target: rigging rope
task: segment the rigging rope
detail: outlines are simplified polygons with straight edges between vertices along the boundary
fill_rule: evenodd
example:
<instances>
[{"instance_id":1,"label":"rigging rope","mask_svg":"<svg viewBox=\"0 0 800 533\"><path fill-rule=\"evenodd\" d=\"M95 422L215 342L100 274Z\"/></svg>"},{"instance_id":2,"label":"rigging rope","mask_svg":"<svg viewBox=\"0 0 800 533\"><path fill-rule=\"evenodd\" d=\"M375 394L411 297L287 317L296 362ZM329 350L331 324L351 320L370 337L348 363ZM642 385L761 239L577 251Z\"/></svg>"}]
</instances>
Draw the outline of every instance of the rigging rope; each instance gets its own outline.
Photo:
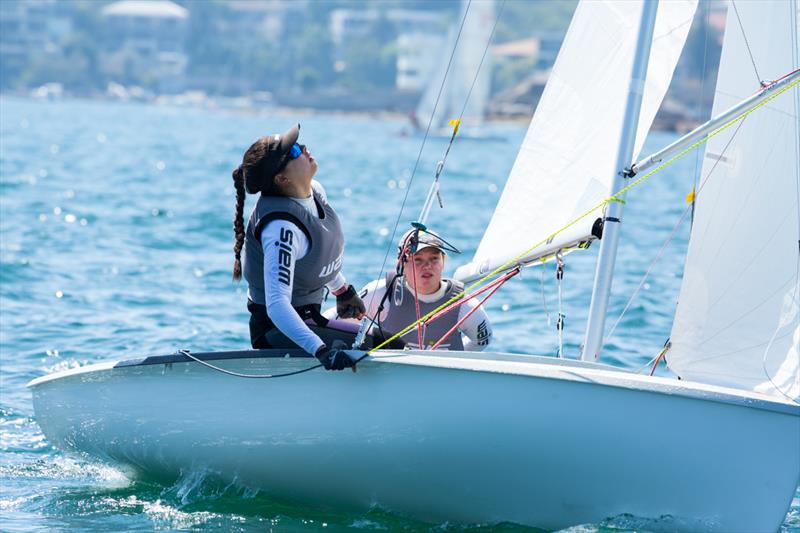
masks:
<instances>
[{"instance_id":1,"label":"rigging rope","mask_svg":"<svg viewBox=\"0 0 800 533\"><path fill-rule=\"evenodd\" d=\"M556 268L556 276L558 288L557 292L558 296L558 314L556 326L558 333L558 357L563 359L563 334L565 315L563 312L562 291L562 286L565 262L564 262L561 250L556 252L557 267Z\"/></svg>"},{"instance_id":2,"label":"rigging rope","mask_svg":"<svg viewBox=\"0 0 800 533\"><path fill-rule=\"evenodd\" d=\"M416 316L418 325L417 329L419 349L424 349L422 329L423 327L423 323L420 319L421 314L420 309L419 297L417 285L416 264L412 254L409 258L409 262L411 263L414 297Z\"/></svg>"},{"instance_id":3,"label":"rigging rope","mask_svg":"<svg viewBox=\"0 0 800 533\"><path fill-rule=\"evenodd\" d=\"M464 103L458 119L460 122L465 112L472 92L483 64L490 45L493 41L494 35L499 21L505 6L506 0L503 0L497 15L495 19L494 24L477 69Z\"/></svg>"},{"instance_id":4,"label":"rigging rope","mask_svg":"<svg viewBox=\"0 0 800 533\"><path fill-rule=\"evenodd\" d=\"M230 371L211 364L198 358L190 353L190 350L182 349L176 352L177 354L181 354L198 363L218 372L235 377L259 379L267 379L291 376L303 373L322 367L323 365L319 364L295 371L278 374L247 374Z\"/></svg>"},{"instance_id":5,"label":"rigging rope","mask_svg":"<svg viewBox=\"0 0 800 533\"><path fill-rule=\"evenodd\" d=\"M407 187L392 231L384 258L377 279L383 275L389 255L391 251L403 211L409 195L421 158L426 143L436 110L438 106L453 60L471 4L471 0L469 0L464 11L464 15L461 21L444 75L434 104L433 111L429 120L427 126ZM371 299L370 305L373 303Z\"/></svg>"},{"instance_id":6,"label":"rigging rope","mask_svg":"<svg viewBox=\"0 0 800 533\"><path fill-rule=\"evenodd\" d=\"M711 9L709 4L705 4L705 33L703 55L700 96L697 107L696 117L700 117L703 113L702 112L706 83L706 72L708 55L708 51L710 20ZM693 193L697 192L701 169L700 171L701 151L697 151L695 159L694 178L694 182ZM690 229L694 222L696 194L692 195L691 210ZM709 114L712 112L709 109Z\"/></svg>"},{"instance_id":7,"label":"rigging rope","mask_svg":"<svg viewBox=\"0 0 800 533\"><path fill-rule=\"evenodd\" d=\"M611 201L623 201L619 197L631 189L639 185L683 156L707 142L712 138L719 134L787 91L800 84L800 78L766 98L757 105L737 116L656 167L630 183L571 221L561 228L484 276L420 319L425 320L450 304L454 301L497 274L505 270L533 251L592 214L596 211L603 208ZM410 330L417 325L416 321L369 351L364 357L373 353Z\"/></svg>"},{"instance_id":8,"label":"rigging rope","mask_svg":"<svg viewBox=\"0 0 800 533\"><path fill-rule=\"evenodd\" d=\"M435 350L452 334L474 313L489 299L508 279L519 272L519 268L508 275L500 278L500 282L495 284L494 288L471 310L453 326L434 344L431 346L430 350Z\"/></svg>"},{"instance_id":9,"label":"rigging rope","mask_svg":"<svg viewBox=\"0 0 800 533\"><path fill-rule=\"evenodd\" d=\"M457 134L472 93L478 78L487 53L493 40L496 29L504 8L506 0L504 0L495 19L493 26L471 84L465 99L460 113L457 119L453 119L449 121L449 125L454 127L448 143L444 156L437 164L434 180L431 189L421 212L419 222L425 223L433 200L432 195L435 193L441 209L443 206L438 186L439 179ZM428 124L429 129L435 115L435 106Z\"/></svg>"},{"instance_id":10,"label":"rigging rope","mask_svg":"<svg viewBox=\"0 0 800 533\"><path fill-rule=\"evenodd\" d=\"M549 328L552 324L552 322L549 311L545 292L544 269L543 267L540 272L540 285L543 307L545 313L547 325Z\"/></svg>"},{"instance_id":11,"label":"rigging rope","mask_svg":"<svg viewBox=\"0 0 800 533\"><path fill-rule=\"evenodd\" d=\"M496 285L501 285L511 277L519 273L520 269L517 268L508 272L468 295L458 299L448 307L446 307L426 320L425 321L428 325L454 309L459 307L475 297L490 289Z\"/></svg>"},{"instance_id":12,"label":"rigging rope","mask_svg":"<svg viewBox=\"0 0 800 533\"><path fill-rule=\"evenodd\" d=\"M744 28L736 6L735 0L730 0L733 7L743 38L745 44L758 82L763 88L764 84L758 70Z\"/></svg>"},{"instance_id":13,"label":"rigging rope","mask_svg":"<svg viewBox=\"0 0 800 533\"><path fill-rule=\"evenodd\" d=\"M667 352L671 347L671 344L669 338L665 343L664 347L659 353L656 357L650 372L649 376L653 376L654 373L657 367L660 362L665 356Z\"/></svg>"},{"instance_id":14,"label":"rigging rope","mask_svg":"<svg viewBox=\"0 0 800 533\"><path fill-rule=\"evenodd\" d=\"M469 0L465 9L450 57L426 129L397 218L387 248L380 270L378 278L380 278L385 269L388 258L411 188L435 116L444 87L446 83L455 54L470 8L472 0ZM479 75L487 53L494 37L498 23L505 7L506 0L503 1L497 15L477 69L458 118L450 121L450 125L454 127L443 158L438 162L433 183L431 189L431 194L436 193L441 208L442 204L437 186L439 178L444 168L445 163L457 134L471 95ZM430 207L427 201L420 217L422 222ZM418 314L417 323L422 322ZM374 292L370 298L375 299ZM371 320L374 324L376 316ZM432 197L427 200L432 201Z\"/></svg>"}]
</instances>

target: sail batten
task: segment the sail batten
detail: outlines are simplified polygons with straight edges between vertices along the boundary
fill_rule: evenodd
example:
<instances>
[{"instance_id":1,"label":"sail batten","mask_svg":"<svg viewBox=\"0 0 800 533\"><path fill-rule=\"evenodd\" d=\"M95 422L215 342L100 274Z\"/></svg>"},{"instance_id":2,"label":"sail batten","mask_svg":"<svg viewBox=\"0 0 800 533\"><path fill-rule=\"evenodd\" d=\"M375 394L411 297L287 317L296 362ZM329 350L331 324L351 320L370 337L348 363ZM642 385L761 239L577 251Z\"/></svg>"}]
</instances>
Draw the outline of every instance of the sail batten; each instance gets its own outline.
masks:
<instances>
[{"instance_id":1,"label":"sail batten","mask_svg":"<svg viewBox=\"0 0 800 533\"><path fill-rule=\"evenodd\" d=\"M798 119L798 86L793 87L790 94L782 94L745 118L738 127L726 130L708 141L702 172L703 186L697 193L695 217L667 360L671 369L683 378L792 398L800 398L800 357L797 350L800 333L800 191L800 123ZM750 96L759 86L755 71L768 80L780 78L798 69L799 52L797 34L800 12L797 0L767 0L755 3L741 2L729 8L712 114Z\"/></svg>"},{"instance_id":2,"label":"sail batten","mask_svg":"<svg viewBox=\"0 0 800 533\"><path fill-rule=\"evenodd\" d=\"M618 140L620 135L642 4L625 0L580 2L576 10L550 77L495 211L471 263L459 268L455 275L458 279L469 279L500 267L510 257L516 257L599 205L610 195ZM695 12L697 0L681 0L659 4L647 77L642 83L644 94L634 153L638 154L670 82ZM527 263L579 242L591 241L595 220L602 216L602 208L598 208L562 233L557 234L548 244L526 255Z\"/></svg>"}]
</instances>

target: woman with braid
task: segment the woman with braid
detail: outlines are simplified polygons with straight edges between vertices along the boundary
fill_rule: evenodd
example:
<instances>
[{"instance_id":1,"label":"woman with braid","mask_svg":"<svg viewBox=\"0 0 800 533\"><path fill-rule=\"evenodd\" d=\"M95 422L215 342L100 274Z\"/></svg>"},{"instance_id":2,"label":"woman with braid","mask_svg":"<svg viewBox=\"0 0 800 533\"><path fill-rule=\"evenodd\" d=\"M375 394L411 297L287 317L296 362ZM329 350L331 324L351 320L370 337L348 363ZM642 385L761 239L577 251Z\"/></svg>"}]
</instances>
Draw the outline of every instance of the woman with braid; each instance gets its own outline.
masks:
<instances>
[{"instance_id":1,"label":"woman with braid","mask_svg":"<svg viewBox=\"0 0 800 533\"><path fill-rule=\"evenodd\" d=\"M310 318L318 327L314 329L320 333L328 321L319 312L326 288L336 296L338 315L345 318L361 318L365 310L364 304L340 271L344 246L344 238L338 216L329 203L322 185L313 179L319 165L305 145L297 144L300 128L299 124L282 133L261 137L245 152L242 163L232 172L237 198L234 226L235 235L233 279L238 280L243 274L248 283L248 309L251 314L249 325L252 347L259 349L285 346L286 339L317 357L327 370L339 370L353 366L353 362L343 349L345 343L340 340L330 342L330 346L305 323ZM245 230L243 220L245 193L260 194ZM240 259L244 245L244 260Z\"/></svg>"}]
</instances>

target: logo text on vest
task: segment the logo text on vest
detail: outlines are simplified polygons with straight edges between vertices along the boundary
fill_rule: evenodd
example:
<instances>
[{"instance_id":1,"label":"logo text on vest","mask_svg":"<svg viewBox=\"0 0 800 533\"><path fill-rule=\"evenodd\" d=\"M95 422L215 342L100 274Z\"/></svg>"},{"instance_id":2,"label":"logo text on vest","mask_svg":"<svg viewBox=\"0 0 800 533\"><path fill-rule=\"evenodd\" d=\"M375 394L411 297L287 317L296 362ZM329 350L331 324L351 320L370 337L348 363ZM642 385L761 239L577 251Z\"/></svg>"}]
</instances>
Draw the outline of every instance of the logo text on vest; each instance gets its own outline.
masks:
<instances>
[{"instance_id":1,"label":"logo text on vest","mask_svg":"<svg viewBox=\"0 0 800 533\"><path fill-rule=\"evenodd\" d=\"M320 278L328 276L337 272L341 268L342 262L342 253L336 259L328 264L329 265L324 266L319 275Z\"/></svg>"},{"instance_id":2,"label":"logo text on vest","mask_svg":"<svg viewBox=\"0 0 800 533\"><path fill-rule=\"evenodd\" d=\"M288 286L291 284L292 251L291 246L293 239L293 235L292 231L281 227L280 234L280 242L275 242L275 246L279 246L278 255L278 280L282 283Z\"/></svg>"},{"instance_id":3,"label":"logo text on vest","mask_svg":"<svg viewBox=\"0 0 800 533\"><path fill-rule=\"evenodd\" d=\"M489 340L491 333L488 328L486 321L484 320L478 325L477 342L478 346L485 346L489 344Z\"/></svg>"}]
</instances>

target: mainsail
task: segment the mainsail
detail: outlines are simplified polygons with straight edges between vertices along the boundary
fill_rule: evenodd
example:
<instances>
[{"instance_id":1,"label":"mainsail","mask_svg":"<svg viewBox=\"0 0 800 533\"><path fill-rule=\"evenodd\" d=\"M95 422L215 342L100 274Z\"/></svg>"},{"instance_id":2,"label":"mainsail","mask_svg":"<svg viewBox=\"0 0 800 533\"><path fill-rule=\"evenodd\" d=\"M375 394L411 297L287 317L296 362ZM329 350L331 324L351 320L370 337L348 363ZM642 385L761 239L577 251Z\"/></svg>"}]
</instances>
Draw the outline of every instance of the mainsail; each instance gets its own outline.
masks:
<instances>
[{"instance_id":1,"label":"mainsail","mask_svg":"<svg viewBox=\"0 0 800 533\"><path fill-rule=\"evenodd\" d=\"M590 239L594 222L603 214L600 209L529 253L523 253L599 203L609 196L620 135L643 2L624 0L580 2L574 15L560 52L494 214L472 261L457 270L454 277L466 281L473 280L515 258L515 263L528 263ZM644 93L634 155L638 154L670 82L690 28L697 4L696 0L661 2L658 10L647 76L642 88Z\"/></svg>"},{"instance_id":2,"label":"mainsail","mask_svg":"<svg viewBox=\"0 0 800 533\"><path fill-rule=\"evenodd\" d=\"M464 1L456 26L450 30L441 63L429 82L416 111L417 120L422 127L427 126L435 107L435 115L431 125L432 130L438 130L447 126L450 119L459 118L463 108L465 124L471 127L482 124L489 95L491 76L491 54L484 52L490 40L495 21L494 0L481 0L470 2ZM461 34L456 45L457 30L463 19ZM456 47L451 64L450 59L454 45Z\"/></svg>"},{"instance_id":3,"label":"mainsail","mask_svg":"<svg viewBox=\"0 0 800 533\"><path fill-rule=\"evenodd\" d=\"M671 338L672 346L668 354L668 364L681 378L800 398L800 286L798 245L800 241L800 123L798 119L800 92L795 85L790 94L783 94L708 141L682 286ZM730 3L712 115L752 95L764 80L774 80L799 68L800 52L798 37L800 10L797 0Z\"/></svg>"}]
</instances>

